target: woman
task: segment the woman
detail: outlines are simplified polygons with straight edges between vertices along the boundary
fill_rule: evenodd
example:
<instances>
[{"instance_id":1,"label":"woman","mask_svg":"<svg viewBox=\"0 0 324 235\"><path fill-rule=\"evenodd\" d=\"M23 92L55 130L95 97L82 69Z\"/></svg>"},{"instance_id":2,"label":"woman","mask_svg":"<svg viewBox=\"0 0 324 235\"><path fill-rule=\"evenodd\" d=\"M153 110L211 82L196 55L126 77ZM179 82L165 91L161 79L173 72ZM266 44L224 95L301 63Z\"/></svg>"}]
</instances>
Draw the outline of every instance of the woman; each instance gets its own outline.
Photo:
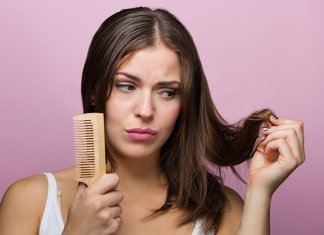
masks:
<instances>
[{"instance_id":1,"label":"woman","mask_svg":"<svg viewBox=\"0 0 324 235\"><path fill-rule=\"evenodd\" d=\"M279 119L268 109L251 114L242 124L228 125L220 116L213 104L197 51L190 35L183 25L170 13L162 9L133 8L123 10L111 16L100 26L91 43L82 75L82 96L84 112L105 112L107 173L94 184L88 187L75 181L73 167L56 173L28 177L13 184L7 191L1 204L0 217L0 234L8 234L144 234L269 234L269 216L271 197L276 189L294 169L304 161L303 124L299 121ZM208 165L232 167L252 158L244 203L237 193L222 184L221 178L215 175ZM262 138L258 143L258 136Z\"/></svg>"}]
</instances>

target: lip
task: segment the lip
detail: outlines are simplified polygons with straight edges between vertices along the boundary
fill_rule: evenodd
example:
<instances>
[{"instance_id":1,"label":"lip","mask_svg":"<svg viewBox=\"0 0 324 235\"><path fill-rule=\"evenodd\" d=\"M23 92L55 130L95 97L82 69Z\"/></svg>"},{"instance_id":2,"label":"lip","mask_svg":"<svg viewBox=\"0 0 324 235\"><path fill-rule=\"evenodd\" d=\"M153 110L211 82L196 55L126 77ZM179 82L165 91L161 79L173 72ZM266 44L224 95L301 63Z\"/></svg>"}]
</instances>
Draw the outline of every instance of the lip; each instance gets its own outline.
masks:
<instances>
[{"instance_id":1,"label":"lip","mask_svg":"<svg viewBox=\"0 0 324 235\"><path fill-rule=\"evenodd\" d=\"M126 131L129 138L133 140L140 141L148 141L154 138L154 137L157 133L158 132L154 130L149 128L134 128L132 129L127 129Z\"/></svg>"}]
</instances>

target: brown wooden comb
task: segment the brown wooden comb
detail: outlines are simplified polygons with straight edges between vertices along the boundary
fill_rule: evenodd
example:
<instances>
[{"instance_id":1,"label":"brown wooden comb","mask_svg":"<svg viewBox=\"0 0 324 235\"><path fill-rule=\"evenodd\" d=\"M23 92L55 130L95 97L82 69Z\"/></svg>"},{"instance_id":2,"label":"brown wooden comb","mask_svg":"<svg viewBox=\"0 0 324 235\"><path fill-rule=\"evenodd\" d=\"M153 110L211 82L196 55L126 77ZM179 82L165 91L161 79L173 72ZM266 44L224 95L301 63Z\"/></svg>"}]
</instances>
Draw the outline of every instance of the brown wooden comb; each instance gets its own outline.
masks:
<instances>
[{"instance_id":1,"label":"brown wooden comb","mask_svg":"<svg viewBox=\"0 0 324 235\"><path fill-rule=\"evenodd\" d=\"M75 160L75 167L76 179L78 182L82 182L88 185L88 186L95 182L101 176L106 173L105 152L105 139L104 118L102 113L87 113L79 115L73 117L74 140Z\"/></svg>"}]
</instances>

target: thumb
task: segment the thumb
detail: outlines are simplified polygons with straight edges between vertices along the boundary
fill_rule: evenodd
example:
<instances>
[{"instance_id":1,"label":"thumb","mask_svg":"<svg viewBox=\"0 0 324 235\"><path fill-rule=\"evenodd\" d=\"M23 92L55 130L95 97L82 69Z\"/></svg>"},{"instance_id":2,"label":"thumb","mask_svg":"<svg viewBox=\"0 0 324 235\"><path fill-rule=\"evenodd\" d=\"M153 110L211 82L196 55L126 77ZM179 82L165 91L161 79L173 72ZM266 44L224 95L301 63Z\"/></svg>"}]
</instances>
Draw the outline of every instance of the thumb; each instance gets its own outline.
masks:
<instances>
[{"instance_id":1,"label":"thumb","mask_svg":"<svg viewBox=\"0 0 324 235\"><path fill-rule=\"evenodd\" d=\"M273 162L278 159L279 154L278 150L278 146L275 145L271 143L272 144L269 144L265 147L264 152L264 156L265 160L272 162Z\"/></svg>"},{"instance_id":2,"label":"thumb","mask_svg":"<svg viewBox=\"0 0 324 235\"><path fill-rule=\"evenodd\" d=\"M87 189L87 185L81 182L79 182L77 188L75 195L75 196L79 196L81 194Z\"/></svg>"}]
</instances>

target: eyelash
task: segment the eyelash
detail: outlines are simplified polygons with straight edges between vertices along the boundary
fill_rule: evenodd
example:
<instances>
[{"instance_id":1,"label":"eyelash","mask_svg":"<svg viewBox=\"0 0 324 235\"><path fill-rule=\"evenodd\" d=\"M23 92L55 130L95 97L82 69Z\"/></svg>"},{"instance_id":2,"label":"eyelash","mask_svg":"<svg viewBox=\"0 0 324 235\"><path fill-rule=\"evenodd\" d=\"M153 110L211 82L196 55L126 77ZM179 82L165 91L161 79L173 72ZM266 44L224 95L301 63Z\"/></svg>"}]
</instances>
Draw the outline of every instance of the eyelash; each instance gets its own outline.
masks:
<instances>
[{"instance_id":1,"label":"eyelash","mask_svg":"<svg viewBox=\"0 0 324 235\"><path fill-rule=\"evenodd\" d=\"M158 92L162 97L164 99L169 100L174 98L178 93L178 89L164 88L166 89L162 89ZM128 83L120 82L122 83L115 83L115 87L122 92L127 93L129 93L136 89L135 85Z\"/></svg>"},{"instance_id":2,"label":"eyelash","mask_svg":"<svg viewBox=\"0 0 324 235\"><path fill-rule=\"evenodd\" d=\"M171 99L175 97L177 93L177 90L170 89L164 90L159 93L161 94L163 98L167 99ZM165 94L167 95L164 95Z\"/></svg>"},{"instance_id":3,"label":"eyelash","mask_svg":"<svg viewBox=\"0 0 324 235\"><path fill-rule=\"evenodd\" d=\"M135 86L129 83L116 83L115 85L117 89L123 92L128 93L133 90L135 90Z\"/></svg>"}]
</instances>

